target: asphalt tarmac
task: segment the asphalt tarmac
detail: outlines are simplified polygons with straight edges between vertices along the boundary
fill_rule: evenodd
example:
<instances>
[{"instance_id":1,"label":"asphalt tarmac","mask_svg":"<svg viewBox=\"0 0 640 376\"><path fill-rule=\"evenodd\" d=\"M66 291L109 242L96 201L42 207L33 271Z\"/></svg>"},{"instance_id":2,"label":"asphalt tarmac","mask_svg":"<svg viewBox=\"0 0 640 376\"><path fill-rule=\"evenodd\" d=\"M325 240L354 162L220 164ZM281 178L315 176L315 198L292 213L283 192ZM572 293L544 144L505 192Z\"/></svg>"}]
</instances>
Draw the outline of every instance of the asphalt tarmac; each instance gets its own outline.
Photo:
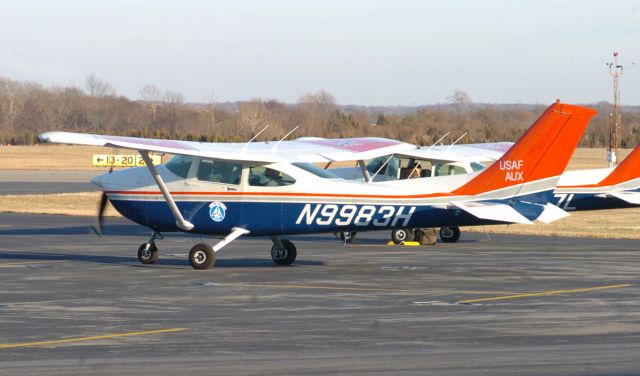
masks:
<instances>
[{"instance_id":1,"label":"asphalt tarmac","mask_svg":"<svg viewBox=\"0 0 640 376\"><path fill-rule=\"evenodd\" d=\"M15 194L43 194L96 191L99 188L90 182L90 179L105 172L100 170L90 171L53 171L31 170L0 170L0 195Z\"/></svg>"},{"instance_id":2,"label":"asphalt tarmac","mask_svg":"<svg viewBox=\"0 0 640 376\"><path fill-rule=\"evenodd\" d=\"M640 245L638 241L534 237L464 233L459 243L422 247L387 247L386 232L359 234L358 243L345 246L330 235L291 236L298 249L298 262L292 267L278 267L269 258L269 239L240 239L220 250L215 268L200 272L189 267L186 255L192 244L202 240L173 235L159 241L160 261L147 267L136 262L136 248L148 238L148 231L125 220L109 218L102 239L88 233L88 218L59 216L0 214L0 375L84 375L88 374L185 375L215 374L272 375L327 374L372 375L530 375L553 374L572 375L640 375Z\"/></svg>"}]
</instances>

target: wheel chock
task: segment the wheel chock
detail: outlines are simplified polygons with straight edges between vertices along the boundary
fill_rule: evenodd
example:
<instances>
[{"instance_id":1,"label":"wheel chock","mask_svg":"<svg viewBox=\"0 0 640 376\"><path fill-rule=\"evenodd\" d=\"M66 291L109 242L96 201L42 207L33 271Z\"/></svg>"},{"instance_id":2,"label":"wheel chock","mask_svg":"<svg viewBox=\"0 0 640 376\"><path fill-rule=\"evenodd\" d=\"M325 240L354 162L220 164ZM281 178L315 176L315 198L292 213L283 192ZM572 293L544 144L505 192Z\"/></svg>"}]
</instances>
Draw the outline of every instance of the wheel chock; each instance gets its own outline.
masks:
<instances>
[{"instance_id":1,"label":"wheel chock","mask_svg":"<svg viewBox=\"0 0 640 376\"><path fill-rule=\"evenodd\" d=\"M404 241L399 244L395 244L393 241L390 241L386 244L389 246L419 246L421 245L420 242L414 241Z\"/></svg>"}]
</instances>

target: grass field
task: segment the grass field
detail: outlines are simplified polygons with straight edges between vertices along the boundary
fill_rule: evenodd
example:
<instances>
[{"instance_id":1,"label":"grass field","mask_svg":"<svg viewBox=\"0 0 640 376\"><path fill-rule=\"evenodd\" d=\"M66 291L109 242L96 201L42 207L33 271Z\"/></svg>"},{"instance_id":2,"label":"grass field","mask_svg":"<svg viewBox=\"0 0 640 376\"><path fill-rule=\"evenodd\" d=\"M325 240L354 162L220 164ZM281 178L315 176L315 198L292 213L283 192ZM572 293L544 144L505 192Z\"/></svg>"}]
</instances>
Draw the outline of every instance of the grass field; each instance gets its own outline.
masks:
<instances>
[{"instance_id":1,"label":"grass field","mask_svg":"<svg viewBox=\"0 0 640 376\"><path fill-rule=\"evenodd\" d=\"M467 227L462 230L492 233L512 233L554 236L558 235L567 236L640 239L640 208L635 209L611 210L574 213L569 217L548 225L510 225ZM97 173L105 169L91 167L92 154L132 154L132 151L94 147L55 145L42 145L38 146L0 146L0 175L2 169L63 170L95 170ZM78 215L85 216L96 216L100 192L88 192L42 195L0 195L0 212L11 212ZM583 149L577 149L569 165L569 169L606 168L606 151L602 149ZM119 216L111 206L106 212L106 216ZM626 156L631 150L623 150L622 157ZM32 205L35 201L39 205Z\"/></svg>"},{"instance_id":2,"label":"grass field","mask_svg":"<svg viewBox=\"0 0 640 376\"><path fill-rule=\"evenodd\" d=\"M53 145L15 146L5 146L0 147L0 170L94 170L98 171L108 170L108 168L100 168L92 167L92 154L137 154L136 150L110 148L87 146Z\"/></svg>"},{"instance_id":3,"label":"grass field","mask_svg":"<svg viewBox=\"0 0 640 376\"><path fill-rule=\"evenodd\" d=\"M96 216L98 208L101 192L84 192L81 193L41 194L13 195L0 195L0 212L30 213L75 215L82 216ZM104 216L121 216L109 205ZM37 201L38 205L32 205Z\"/></svg>"}]
</instances>

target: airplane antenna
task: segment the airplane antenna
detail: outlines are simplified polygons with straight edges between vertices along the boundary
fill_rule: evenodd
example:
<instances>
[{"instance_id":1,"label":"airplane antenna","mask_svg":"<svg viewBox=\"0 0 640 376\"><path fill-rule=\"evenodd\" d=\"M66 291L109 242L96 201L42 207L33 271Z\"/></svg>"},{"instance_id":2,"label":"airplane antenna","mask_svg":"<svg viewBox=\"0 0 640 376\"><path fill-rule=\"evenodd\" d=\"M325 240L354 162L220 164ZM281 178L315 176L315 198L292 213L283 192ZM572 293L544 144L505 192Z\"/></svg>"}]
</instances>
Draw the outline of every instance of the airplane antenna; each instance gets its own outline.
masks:
<instances>
[{"instance_id":1,"label":"airplane antenna","mask_svg":"<svg viewBox=\"0 0 640 376\"><path fill-rule=\"evenodd\" d=\"M439 139L431 145L428 149L429 152L435 145L436 145L446 137L450 134L450 131L449 131L446 133Z\"/></svg>"},{"instance_id":2,"label":"airplane antenna","mask_svg":"<svg viewBox=\"0 0 640 376\"><path fill-rule=\"evenodd\" d=\"M468 131L467 131L457 139L450 145L449 146L447 149L448 150L464 137L468 134Z\"/></svg>"},{"instance_id":3,"label":"airplane antenna","mask_svg":"<svg viewBox=\"0 0 640 376\"><path fill-rule=\"evenodd\" d=\"M253 141L270 126L270 123L268 123L265 127L256 134L246 143L245 144L242 149L242 152L245 152L248 145Z\"/></svg>"},{"instance_id":4,"label":"airplane antenna","mask_svg":"<svg viewBox=\"0 0 640 376\"><path fill-rule=\"evenodd\" d=\"M286 139L287 137L297 130L300 126L301 125L298 125L278 141L276 142L272 148L272 153L274 152L279 143Z\"/></svg>"},{"instance_id":5,"label":"airplane antenna","mask_svg":"<svg viewBox=\"0 0 640 376\"><path fill-rule=\"evenodd\" d=\"M393 154L391 154L385 161L376 171L372 177L371 175L370 181L372 182L373 180L382 169L386 166L389 161L393 156Z\"/></svg>"}]
</instances>

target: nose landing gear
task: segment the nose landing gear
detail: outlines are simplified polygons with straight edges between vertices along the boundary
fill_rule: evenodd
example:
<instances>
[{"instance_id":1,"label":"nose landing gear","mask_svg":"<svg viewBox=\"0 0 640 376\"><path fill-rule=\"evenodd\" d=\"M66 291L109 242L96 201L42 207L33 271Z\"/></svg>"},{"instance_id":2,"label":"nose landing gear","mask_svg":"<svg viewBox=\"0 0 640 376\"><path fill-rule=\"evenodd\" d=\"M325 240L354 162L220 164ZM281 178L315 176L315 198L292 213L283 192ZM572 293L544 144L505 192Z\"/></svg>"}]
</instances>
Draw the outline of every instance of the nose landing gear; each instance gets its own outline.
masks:
<instances>
[{"instance_id":1,"label":"nose landing gear","mask_svg":"<svg viewBox=\"0 0 640 376\"><path fill-rule=\"evenodd\" d=\"M141 244L138 250L137 254L139 262L143 264L153 264L157 261L158 257L158 249L155 244L155 239L163 239L163 236L158 232L154 231L149 240L145 243Z\"/></svg>"},{"instance_id":2,"label":"nose landing gear","mask_svg":"<svg viewBox=\"0 0 640 376\"><path fill-rule=\"evenodd\" d=\"M285 239L281 239L273 235L272 240L274 244L271 249L271 255L272 259L276 264L281 265L291 265L295 260L297 256L297 250L295 246L291 241Z\"/></svg>"}]
</instances>

